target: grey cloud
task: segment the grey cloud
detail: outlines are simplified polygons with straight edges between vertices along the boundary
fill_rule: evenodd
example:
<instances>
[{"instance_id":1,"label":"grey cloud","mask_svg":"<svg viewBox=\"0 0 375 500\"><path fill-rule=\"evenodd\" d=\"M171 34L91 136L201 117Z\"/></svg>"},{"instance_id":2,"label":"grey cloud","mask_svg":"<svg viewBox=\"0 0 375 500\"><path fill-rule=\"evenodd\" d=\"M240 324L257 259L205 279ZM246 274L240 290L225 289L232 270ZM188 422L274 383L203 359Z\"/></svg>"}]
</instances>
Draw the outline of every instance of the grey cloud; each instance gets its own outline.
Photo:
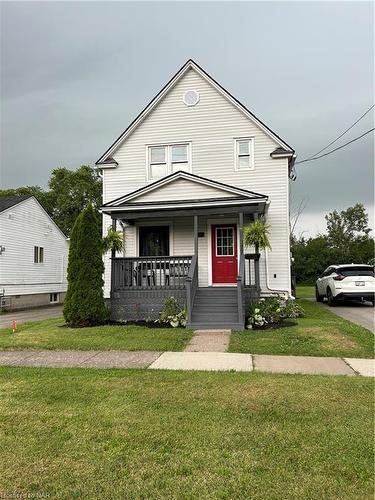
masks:
<instances>
[{"instance_id":1,"label":"grey cloud","mask_svg":"<svg viewBox=\"0 0 375 500\"><path fill-rule=\"evenodd\" d=\"M2 2L1 75L2 108L1 119L1 184L6 187L27 184L46 185L51 170L57 166L75 168L84 162L92 164L179 67L189 58L193 58L290 144L294 146L300 158L317 151L349 125L373 102L373 3L362 2L123 2ZM374 197L373 138L369 136L337 154L298 167L298 179L292 188L295 199L309 198L307 213L317 215L322 214L340 205L346 206L361 201L372 206ZM369 116L347 136L348 140L373 126L373 117Z\"/></svg>"}]
</instances>

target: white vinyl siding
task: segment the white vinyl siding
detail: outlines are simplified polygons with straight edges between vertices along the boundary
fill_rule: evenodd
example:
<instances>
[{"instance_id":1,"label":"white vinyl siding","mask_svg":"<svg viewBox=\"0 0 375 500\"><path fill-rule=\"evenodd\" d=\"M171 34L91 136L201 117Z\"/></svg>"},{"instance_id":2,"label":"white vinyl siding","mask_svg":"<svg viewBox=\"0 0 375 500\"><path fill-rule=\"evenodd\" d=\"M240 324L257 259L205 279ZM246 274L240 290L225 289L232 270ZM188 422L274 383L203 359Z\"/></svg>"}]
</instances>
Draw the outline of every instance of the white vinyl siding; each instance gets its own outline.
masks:
<instances>
[{"instance_id":1,"label":"white vinyl siding","mask_svg":"<svg viewBox=\"0 0 375 500\"><path fill-rule=\"evenodd\" d=\"M149 192L134 198L130 202L135 203L169 200L169 201L178 200L190 200L210 198L226 198L235 197L236 195L227 191L218 189L215 187L205 185L185 179L178 179L174 181Z\"/></svg>"},{"instance_id":2,"label":"white vinyl siding","mask_svg":"<svg viewBox=\"0 0 375 500\"><path fill-rule=\"evenodd\" d=\"M147 117L112 155L119 165L113 169L103 170L103 202L106 203L148 184L145 165L147 165L146 157L147 145L154 144L191 143L192 173L197 175L269 196L269 205L267 213L267 220L271 227L270 237L272 248L268 253L269 287L277 289L290 289L289 219L288 206L288 163L286 158L273 159L269 156L279 145L191 68ZM253 142L254 169L236 169L234 146L236 139L251 138ZM199 238L200 263L199 274L200 286L208 286L208 263L207 222L200 216L199 223L199 231L205 231L205 238ZM200 102L196 105L188 108L182 101L182 96L186 90L196 89L200 95ZM183 244L175 246L174 253L181 247L181 254L192 253L192 233L189 238L187 234L180 238ZM261 275L261 286L266 292L264 256L260 262ZM106 259L106 292L108 297L110 270ZM178 196L192 196L178 188ZM126 253L130 256L131 248L128 236ZM171 188L169 195L172 200L176 196ZM151 197L162 196L154 192ZM195 196L200 196L197 189ZM108 224L109 217L104 217ZM191 220L187 227L192 227Z\"/></svg>"},{"instance_id":3,"label":"white vinyl siding","mask_svg":"<svg viewBox=\"0 0 375 500\"><path fill-rule=\"evenodd\" d=\"M4 292L5 296L34 294L58 292L65 292L67 288L66 274L69 245L65 237L34 198L30 198L0 213L0 244L6 248L0 256L0 293ZM35 246L38 250L38 262L42 257L42 262L34 263L35 255Z\"/></svg>"}]
</instances>

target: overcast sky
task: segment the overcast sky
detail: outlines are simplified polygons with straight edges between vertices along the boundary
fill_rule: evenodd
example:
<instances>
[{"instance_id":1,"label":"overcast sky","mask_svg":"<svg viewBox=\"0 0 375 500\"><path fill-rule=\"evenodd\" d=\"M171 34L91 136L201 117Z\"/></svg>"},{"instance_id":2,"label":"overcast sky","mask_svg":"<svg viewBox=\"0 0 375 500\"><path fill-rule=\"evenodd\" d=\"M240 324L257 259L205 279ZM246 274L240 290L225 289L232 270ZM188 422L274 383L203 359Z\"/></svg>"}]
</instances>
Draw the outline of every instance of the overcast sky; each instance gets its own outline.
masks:
<instances>
[{"instance_id":1,"label":"overcast sky","mask_svg":"<svg viewBox=\"0 0 375 500\"><path fill-rule=\"evenodd\" d=\"M38 184L45 187L52 169L61 166L73 169L82 164L93 164L129 123L187 59L192 58L291 145L295 148L300 160L318 151L354 122L374 101L374 73L373 4L369 2L205 2L84 2L80 3L24 2L1 2L1 186L8 187ZM340 210L361 201L372 213L374 202L374 142L372 134L335 154L297 167L298 177L292 188L294 204L304 199L307 204L297 229L311 235L324 228L324 214L336 208ZM374 114L370 113L336 145L360 135L373 126Z\"/></svg>"}]
</instances>

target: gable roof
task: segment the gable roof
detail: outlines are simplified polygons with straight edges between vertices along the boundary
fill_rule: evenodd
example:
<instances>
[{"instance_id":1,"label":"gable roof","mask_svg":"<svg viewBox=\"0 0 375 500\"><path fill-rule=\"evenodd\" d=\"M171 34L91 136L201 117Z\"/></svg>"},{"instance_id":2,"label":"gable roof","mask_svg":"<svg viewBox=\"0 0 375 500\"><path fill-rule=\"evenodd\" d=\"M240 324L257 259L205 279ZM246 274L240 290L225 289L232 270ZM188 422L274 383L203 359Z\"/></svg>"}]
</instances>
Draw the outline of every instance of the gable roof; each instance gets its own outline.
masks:
<instances>
[{"instance_id":1,"label":"gable roof","mask_svg":"<svg viewBox=\"0 0 375 500\"><path fill-rule=\"evenodd\" d=\"M186 179L199 184L204 184L208 186L216 188L221 191L225 191L243 199L260 200L267 200L268 196L241 188L239 188L190 173L182 171L178 171L140 188L116 199L106 203L101 207L104 209L108 207L118 207L130 203L137 198L147 193L149 193L161 187L171 183L179 179ZM187 200L179 200L182 203ZM198 202L203 200L194 200Z\"/></svg>"},{"instance_id":2,"label":"gable roof","mask_svg":"<svg viewBox=\"0 0 375 500\"><path fill-rule=\"evenodd\" d=\"M284 141L273 131L251 112L238 100L207 73L195 62L190 58L150 102L106 151L95 163L102 168L115 167L117 163L111 156L117 148L149 114L160 101L167 93L183 76L189 69L193 69L199 74L223 95L228 100L247 116L248 118L256 124L280 146L284 150L288 153L295 153L294 149Z\"/></svg>"},{"instance_id":3,"label":"gable roof","mask_svg":"<svg viewBox=\"0 0 375 500\"><path fill-rule=\"evenodd\" d=\"M31 195L23 195L7 197L0 197L0 213L12 207L17 205L22 202L31 198L35 200L35 201L40 207L46 215L51 221L66 240L68 239L66 235L59 226L53 219L52 217L35 196L30 194Z\"/></svg>"},{"instance_id":4,"label":"gable roof","mask_svg":"<svg viewBox=\"0 0 375 500\"><path fill-rule=\"evenodd\" d=\"M0 198L0 212L1 212L10 208L25 200L33 196L31 195L17 195L19 196L1 197Z\"/></svg>"}]
</instances>

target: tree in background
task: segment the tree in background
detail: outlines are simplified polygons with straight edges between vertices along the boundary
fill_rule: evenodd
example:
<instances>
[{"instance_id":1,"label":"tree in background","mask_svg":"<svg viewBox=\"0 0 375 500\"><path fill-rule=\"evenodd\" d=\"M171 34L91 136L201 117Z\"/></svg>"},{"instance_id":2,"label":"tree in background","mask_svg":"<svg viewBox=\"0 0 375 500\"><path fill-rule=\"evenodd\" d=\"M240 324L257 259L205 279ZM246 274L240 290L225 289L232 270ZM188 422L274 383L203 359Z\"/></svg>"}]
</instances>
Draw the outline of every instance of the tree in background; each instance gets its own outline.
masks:
<instances>
[{"instance_id":1,"label":"tree in background","mask_svg":"<svg viewBox=\"0 0 375 500\"><path fill-rule=\"evenodd\" d=\"M336 264L358 263L369 264L374 261L374 240L370 236L371 230L368 226L368 216L363 204L356 205L340 212L334 211L325 216L327 223L327 234L320 234L313 238L291 237L291 249L294 260L293 267L293 272L296 276L298 281L304 283L314 283L316 279L329 265Z\"/></svg>"},{"instance_id":2,"label":"tree in background","mask_svg":"<svg viewBox=\"0 0 375 500\"><path fill-rule=\"evenodd\" d=\"M48 184L49 188L49 203L52 208L51 214L54 220L65 233L69 236L76 218L84 208L91 205L97 210L101 205L102 193L102 185L101 180L90 166L82 166L74 171L69 170L65 168L58 168L53 170Z\"/></svg>"},{"instance_id":3,"label":"tree in background","mask_svg":"<svg viewBox=\"0 0 375 500\"><path fill-rule=\"evenodd\" d=\"M101 204L102 183L94 169L89 166L84 165L73 171L63 168L57 168L52 171L48 184L49 190L44 190L38 186L28 186L12 189L8 189L0 190L0 197L28 194L34 195L43 206L66 235L70 236L75 221L80 212L91 203L94 208L99 208Z\"/></svg>"},{"instance_id":4,"label":"tree in background","mask_svg":"<svg viewBox=\"0 0 375 500\"><path fill-rule=\"evenodd\" d=\"M103 295L103 280L104 266L102 258L103 244L98 215L91 203L77 218L72 231L69 254L68 269L68 290L64 305L64 317L67 324L72 327L92 326L105 323L108 318L108 312Z\"/></svg>"},{"instance_id":5,"label":"tree in background","mask_svg":"<svg viewBox=\"0 0 375 500\"><path fill-rule=\"evenodd\" d=\"M353 243L362 242L368 240L371 230L368 226L368 216L363 204L357 203L356 205L340 212L334 211L325 216L327 223L327 228L328 242L330 247L339 250L343 255L346 253L350 255Z\"/></svg>"}]
</instances>

